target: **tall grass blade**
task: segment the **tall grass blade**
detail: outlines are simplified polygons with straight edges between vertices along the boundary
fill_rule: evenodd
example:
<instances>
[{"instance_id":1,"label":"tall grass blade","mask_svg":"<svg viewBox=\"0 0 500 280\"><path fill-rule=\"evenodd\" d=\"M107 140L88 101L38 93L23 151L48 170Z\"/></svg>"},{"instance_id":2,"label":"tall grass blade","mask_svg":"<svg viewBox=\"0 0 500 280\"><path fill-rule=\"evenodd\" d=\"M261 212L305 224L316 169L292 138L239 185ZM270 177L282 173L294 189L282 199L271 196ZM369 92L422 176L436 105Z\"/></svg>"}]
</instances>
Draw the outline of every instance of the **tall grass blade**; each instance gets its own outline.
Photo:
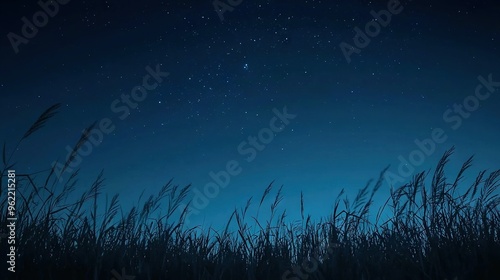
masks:
<instances>
[{"instance_id":1,"label":"tall grass blade","mask_svg":"<svg viewBox=\"0 0 500 280\"><path fill-rule=\"evenodd\" d=\"M61 107L61 103L56 103L50 107L39 116L39 117L25 133L21 139L21 140L25 139L38 130L44 126L48 120L54 116L57 112L57 110Z\"/></svg>"}]
</instances>

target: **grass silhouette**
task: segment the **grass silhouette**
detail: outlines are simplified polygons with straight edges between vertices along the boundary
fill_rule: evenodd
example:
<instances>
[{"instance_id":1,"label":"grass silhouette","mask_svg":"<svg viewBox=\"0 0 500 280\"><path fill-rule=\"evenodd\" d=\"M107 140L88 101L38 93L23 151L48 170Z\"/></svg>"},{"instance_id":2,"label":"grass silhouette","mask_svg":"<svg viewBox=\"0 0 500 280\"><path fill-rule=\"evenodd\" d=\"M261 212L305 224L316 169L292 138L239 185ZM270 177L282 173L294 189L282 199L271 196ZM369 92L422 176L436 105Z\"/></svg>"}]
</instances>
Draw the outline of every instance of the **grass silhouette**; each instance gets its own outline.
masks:
<instances>
[{"instance_id":1,"label":"grass silhouette","mask_svg":"<svg viewBox=\"0 0 500 280\"><path fill-rule=\"evenodd\" d=\"M258 215L249 217L250 198L243 209L234 211L221 231L200 232L184 224L187 208L179 209L179 205L186 200L190 186L180 187L170 181L154 196L149 197L144 203L123 214L116 194L102 207L96 202L102 197L104 177L102 172L82 195L73 202L66 201L77 185L78 169L61 186L53 168L44 180L34 180L29 173L19 178L17 196L17 256L16 273L0 272L10 279L256 279L495 279L500 275L500 222L498 189L500 170L489 173L481 171L469 187L461 186L465 173L472 163L472 157L467 160L452 181L447 178L444 169L453 153L453 148L445 152L435 169L430 186L425 184L426 172L417 173L408 183L391 190L390 195L373 220L368 218L375 194L382 186L385 169L372 187L370 183L360 190L352 202L344 197L343 189L336 198L331 214L318 222L313 222L310 216L305 217L303 195L297 205L301 211L301 221L286 222L286 212L277 213L276 209L283 197L280 187L271 206L271 217L266 221L259 221ZM54 116L59 106L54 105L42 114L18 143L16 147ZM4 144L3 155L2 182L8 169L14 168ZM259 202L259 210L273 190L272 182L265 190ZM4 193L1 199L1 213L7 213L7 200ZM75 147L76 151L86 140L85 132ZM8 252L7 242L1 241L1 252ZM382 220L382 214L390 211L390 218ZM0 220L2 225L7 224L6 217L2 214ZM248 224L248 217L255 222L255 227ZM167 208L165 212L160 212L160 205Z\"/></svg>"}]
</instances>

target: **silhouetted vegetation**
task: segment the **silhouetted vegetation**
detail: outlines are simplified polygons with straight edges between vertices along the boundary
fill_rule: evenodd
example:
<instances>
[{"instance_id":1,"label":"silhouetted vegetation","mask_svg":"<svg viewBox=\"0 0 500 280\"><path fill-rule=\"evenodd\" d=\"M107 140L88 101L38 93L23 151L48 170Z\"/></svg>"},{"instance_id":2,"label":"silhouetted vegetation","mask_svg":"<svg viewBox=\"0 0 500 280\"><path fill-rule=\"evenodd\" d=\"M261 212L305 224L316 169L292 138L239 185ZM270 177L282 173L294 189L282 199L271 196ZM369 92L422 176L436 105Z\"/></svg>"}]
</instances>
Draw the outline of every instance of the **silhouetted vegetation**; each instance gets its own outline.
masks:
<instances>
[{"instance_id":1,"label":"silhouetted vegetation","mask_svg":"<svg viewBox=\"0 0 500 280\"><path fill-rule=\"evenodd\" d=\"M443 170L453 152L453 148L445 153L437 164L430 186L425 184L427 173L418 173L405 185L390 190L390 196L374 218L368 217L375 193L383 184L384 170L374 184L367 184L352 201L346 200L343 189L336 198L330 215L316 223L304 215L304 201L297 202L302 218L296 222L286 222L286 212L277 213L277 207L284 196L279 188L270 207L272 213L268 221L253 220L256 227L247 222L251 216L248 212L251 200L241 209L235 210L228 218L227 226L221 231L200 232L184 224L187 208L179 209L189 192L189 186L179 188L170 181L154 196L149 197L143 204L123 214L117 195L110 198L105 206L97 204L102 195L104 178L101 172L92 185L75 201L67 202L77 185L78 170L61 184L52 169L42 180L28 175L19 178L17 200L17 242L18 252L16 273L7 273L4 262L2 273L13 279L117 279L113 271L121 273L123 267L128 275L134 275L136 279L398 279L497 279L500 274L500 222L498 189L500 170L489 173L480 172L471 186L463 186L463 176L472 163L472 157L464 163L457 176L450 181ZM46 111L24 136L20 142L41 127L55 112L57 106ZM6 225L7 200L4 189L1 199L1 224ZM12 166L4 144L2 176ZM257 204L267 208L263 200L273 192L273 184L267 187ZM3 239L0 250L4 258L8 246ZM390 219L382 219L382 212L391 212Z\"/></svg>"}]
</instances>

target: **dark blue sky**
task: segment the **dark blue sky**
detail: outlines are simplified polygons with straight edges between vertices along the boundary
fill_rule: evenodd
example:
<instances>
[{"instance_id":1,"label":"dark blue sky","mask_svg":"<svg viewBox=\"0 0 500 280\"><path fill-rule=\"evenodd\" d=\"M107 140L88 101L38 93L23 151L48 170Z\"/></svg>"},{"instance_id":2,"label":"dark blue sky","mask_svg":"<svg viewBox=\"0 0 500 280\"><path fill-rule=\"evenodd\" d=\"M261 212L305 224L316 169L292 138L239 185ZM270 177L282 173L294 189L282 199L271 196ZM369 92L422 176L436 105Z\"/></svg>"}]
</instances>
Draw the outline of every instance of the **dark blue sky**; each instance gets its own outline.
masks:
<instances>
[{"instance_id":1,"label":"dark blue sky","mask_svg":"<svg viewBox=\"0 0 500 280\"><path fill-rule=\"evenodd\" d=\"M95 121L108 120L114 130L103 138L80 163L80 184L83 189L104 168L107 193L120 193L124 208L135 202L141 192L154 193L171 178L179 185L191 184L201 191L214 180L209 174L225 170L228 162L237 163L239 172L190 220L193 225L200 222L218 224L228 218L233 207L242 207L250 196L256 204L267 185L274 180L276 187L283 185L285 198L282 205L292 219L297 219L300 191L304 192L306 211L317 219L328 215L337 193L344 187L351 197L390 163L389 172L407 181L413 173L403 174L400 169L404 160L417 171L430 170L445 151L455 145L456 151L449 166L450 178L470 155L475 155L475 162L467 177L471 179L482 169L495 170L499 168L500 119L499 6L495 1L461 1L450 4L437 4L430 1L403 1L396 5L390 1L279 1L243 1L232 10L224 12L222 22L210 1L193 4L168 1L71 1L60 7L34 35L15 46L11 43L13 36L22 36L23 16L32 23L34 14L42 10L37 1L8 1L2 9L0 76L0 140L6 141L9 153L38 115L55 102L63 104L60 112L54 119L20 146L15 155L18 172L27 173L47 169L57 160L62 163L67 155L66 147L76 143L83 129ZM381 27L364 47L355 46L356 26L365 31L366 24ZM294 117L269 139L270 121L285 108ZM152 76L146 83L152 85L161 80L154 89L139 91L141 101L128 103L121 97L142 84L146 75ZM388 4L403 10L391 16L385 27L373 20L371 10L382 15ZM436 147L426 154L414 141L432 139ZM348 62L340 46L343 42L359 49ZM383 200L389 192L390 179L385 181L378 198ZM255 135L260 143L252 147L249 138ZM154 78L153 71L168 72ZM253 148L256 157L247 160ZM262 137L268 142L261 151ZM130 115L122 115L126 107Z\"/></svg>"}]
</instances>

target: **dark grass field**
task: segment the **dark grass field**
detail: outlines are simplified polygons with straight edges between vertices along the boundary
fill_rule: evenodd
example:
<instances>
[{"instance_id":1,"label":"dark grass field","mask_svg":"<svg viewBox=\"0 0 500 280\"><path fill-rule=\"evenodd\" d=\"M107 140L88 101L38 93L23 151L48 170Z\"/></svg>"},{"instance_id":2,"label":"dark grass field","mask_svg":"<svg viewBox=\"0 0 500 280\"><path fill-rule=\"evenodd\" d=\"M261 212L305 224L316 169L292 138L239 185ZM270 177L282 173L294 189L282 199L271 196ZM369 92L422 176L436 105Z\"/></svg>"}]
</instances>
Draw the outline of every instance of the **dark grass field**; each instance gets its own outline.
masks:
<instances>
[{"instance_id":1,"label":"dark grass field","mask_svg":"<svg viewBox=\"0 0 500 280\"><path fill-rule=\"evenodd\" d=\"M370 209L375 194L383 182L384 170L377 181L361 189L352 201L345 199L342 190L336 199L332 198L334 209L318 222L314 222L308 217L304 217L303 200L296 204L301 208L302 220L291 222L286 219L286 212L277 213L276 209L285 194L277 190L271 209L271 217L267 222L252 218L256 215L247 212L252 201L230 214L226 229L201 232L184 224L186 209L177 209L189 192L189 186L179 187L170 182L163 187L156 196L127 212L122 212L117 195L108 199L107 205L98 205L97 201L105 194L103 188L104 177L102 173L80 198L72 202L67 199L78 185L78 171L61 187L53 169L43 176L18 176L16 199L16 244L17 250L15 273L7 271L7 255L9 246L4 233L0 248L3 262L0 277L4 279L212 279L404 279L500 279L500 220L498 191L500 170L472 175L467 172L472 163L472 157L464 163L457 177L448 178L443 170L453 154L453 147L442 156L433 173L417 173L407 184L393 188L382 209ZM6 230L8 205L6 184L9 169L14 169L12 154L7 154L4 147L0 200L2 230ZM45 111L26 133L18 144L38 130L56 113L58 105ZM271 183L256 204L268 208L263 201L274 190ZM472 176L476 180L470 185L464 185L463 176ZM75 152L86 141L85 132L75 148ZM383 218L382 212L391 213L389 219ZM159 214L160 204L164 211Z\"/></svg>"}]
</instances>

